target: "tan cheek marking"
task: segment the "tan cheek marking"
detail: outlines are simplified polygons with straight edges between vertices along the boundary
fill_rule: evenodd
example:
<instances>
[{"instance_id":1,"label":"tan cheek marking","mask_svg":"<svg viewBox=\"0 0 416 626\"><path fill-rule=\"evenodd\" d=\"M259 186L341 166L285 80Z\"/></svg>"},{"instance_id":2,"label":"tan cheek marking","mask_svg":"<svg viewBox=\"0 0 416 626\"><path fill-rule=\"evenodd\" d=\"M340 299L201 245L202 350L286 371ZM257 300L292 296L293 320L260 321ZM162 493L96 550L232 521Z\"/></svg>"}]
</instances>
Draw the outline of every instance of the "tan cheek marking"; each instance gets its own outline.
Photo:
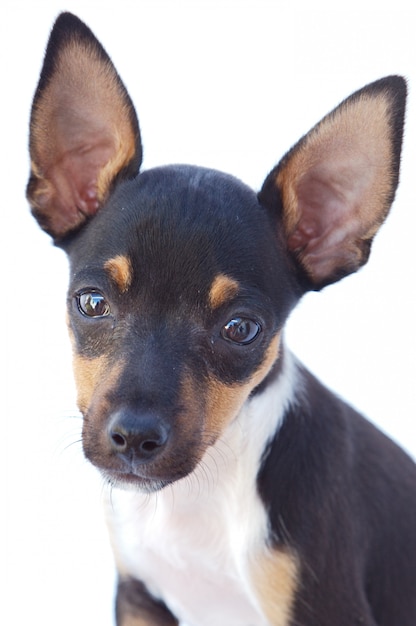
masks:
<instances>
[{"instance_id":1,"label":"tan cheek marking","mask_svg":"<svg viewBox=\"0 0 416 626\"><path fill-rule=\"evenodd\" d=\"M130 615L126 615L122 616L121 621L122 619L120 626L149 626L150 621L146 618L138 617Z\"/></svg>"},{"instance_id":2,"label":"tan cheek marking","mask_svg":"<svg viewBox=\"0 0 416 626\"><path fill-rule=\"evenodd\" d=\"M131 263L129 258L123 255L117 255L117 256L108 260L103 266L122 293L126 292L132 283L133 272Z\"/></svg>"},{"instance_id":3,"label":"tan cheek marking","mask_svg":"<svg viewBox=\"0 0 416 626\"><path fill-rule=\"evenodd\" d=\"M107 357L103 356L93 359L86 358L78 354L74 354L73 359L73 368L77 391L77 401L79 409L85 415L91 405L92 400L94 393L102 381L107 379L107 371L108 362Z\"/></svg>"},{"instance_id":4,"label":"tan cheek marking","mask_svg":"<svg viewBox=\"0 0 416 626\"><path fill-rule=\"evenodd\" d=\"M219 274L214 280L211 286L209 297L209 303L212 309L215 309L224 304L237 294L239 290L238 282L231 278L223 274Z\"/></svg>"},{"instance_id":5,"label":"tan cheek marking","mask_svg":"<svg viewBox=\"0 0 416 626\"><path fill-rule=\"evenodd\" d=\"M217 434L221 433L237 414L253 389L259 385L266 376L274 363L278 357L280 342L280 333L277 333L270 344L263 361L261 365L248 382L244 384L226 385L215 379L211 381L207 396L207 407L206 409L209 431Z\"/></svg>"},{"instance_id":6,"label":"tan cheek marking","mask_svg":"<svg viewBox=\"0 0 416 626\"><path fill-rule=\"evenodd\" d=\"M272 550L255 559L251 565L251 573L252 581L257 593L260 604L270 624L274 626L290 626L295 595L298 586L299 572L298 560L294 554L281 550Z\"/></svg>"},{"instance_id":7,"label":"tan cheek marking","mask_svg":"<svg viewBox=\"0 0 416 626\"><path fill-rule=\"evenodd\" d=\"M262 363L251 379L252 383L252 389L260 384L264 379L269 372L279 355L279 351L281 338L281 333L277 332L270 344L266 352L265 357Z\"/></svg>"},{"instance_id":8,"label":"tan cheek marking","mask_svg":"<svg viewBox=\"0 0 416 626\"><path fill-rule=\"evenodd\" d=\"M104 356L94 359L90 359L80 356L74 356L74 370L75 378L78 394L78 404L80 409L85 415L88 410L90 420L94 421L97 420L104 421L110 409L110 405L108 399L108 393L115 388L125 368L125 363L122 361L117 361L110 365L108 357Z\"/></svg>"},{"instance_id":9,"label":"tan cheek marking","mask_svg":"<svg viewBox=\"0 0 416 626\"><path fill-rule=\"evenodd\" d=\"M206 409L208 431L216 436L220 435L228 423L236 416L249 394L249 390L248 385L234 385L232 386L224 384L216 380L211 380L207 396Z\"/></svg>"},{"instance_id":10,"label":"tan cheek marking","mask_svg":"<svg viewBox=\"0 0 416 626\"><path fill-rule=\"evenodd\" d=\"M74 335L70 326L69 317L67 313L67 325L73 351L73 369L77 392L77 403L80 410L85 416L91 405L94 394L99 388L105 387L102 395L113 386L119 378L123 365L120 361L109 368L107 355L103 355L93 359L85 357L77 353L75 345Z\"/></svg>"}]
</instances>

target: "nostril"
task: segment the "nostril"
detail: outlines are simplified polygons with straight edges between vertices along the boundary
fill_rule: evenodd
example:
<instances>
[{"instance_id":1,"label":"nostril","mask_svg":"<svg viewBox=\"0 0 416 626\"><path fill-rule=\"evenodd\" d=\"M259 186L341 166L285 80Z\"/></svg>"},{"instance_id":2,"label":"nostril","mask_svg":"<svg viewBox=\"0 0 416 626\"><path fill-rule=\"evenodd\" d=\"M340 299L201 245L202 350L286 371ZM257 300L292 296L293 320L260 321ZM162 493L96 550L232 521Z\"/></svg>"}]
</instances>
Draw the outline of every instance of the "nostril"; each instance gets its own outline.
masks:
<instances>
[{"instance_id":1,"label":"nostril","mask_svg":"<svg viewBox=\"0 0 416 626\"><path fill-rule=\"evenodd\" d=\"M108 427L108 439L113 451L117 454L126 455L130 458L140 459L143 461L149 460L163 448L167 442L169 431L160 417L152 414L137 412L128 408L117 411L113 416Z\"/></svg>"},{"instance_id":2,"label":"nostril","mask_svg":"<svg viewBox=\"0 0 416 626\"><path fill-rule=\"evenodd\" d=\"M115 448L121 451L125 450L127 447L127 441L125 436L117 432L111 432L110 435L111 440Z\"/></svg>"},{"instance_id":3,"label":"nostril","mask_svg":"<svg viewBox=\"0 0 416 626\"><path fill-rule=\"evenodd\" d=\"M164 444L156 441L146 440L148 441L143 441L141 445L141 449L146 452L152 452L157 448Z\"/></svg>"}]
</instances>

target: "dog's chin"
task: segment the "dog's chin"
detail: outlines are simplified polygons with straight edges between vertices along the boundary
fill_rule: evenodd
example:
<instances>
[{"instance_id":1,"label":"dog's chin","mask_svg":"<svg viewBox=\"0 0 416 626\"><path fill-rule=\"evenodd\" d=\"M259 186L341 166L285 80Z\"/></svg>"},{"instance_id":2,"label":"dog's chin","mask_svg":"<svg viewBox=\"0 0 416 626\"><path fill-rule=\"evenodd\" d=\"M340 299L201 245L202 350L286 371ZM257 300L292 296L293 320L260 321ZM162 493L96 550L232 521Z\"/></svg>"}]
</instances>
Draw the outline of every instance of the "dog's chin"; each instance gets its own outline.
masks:
<instances>
[{"instance_id":1,"label":"dog's chin","mask_svg":"<svg viewBox=\"0 0 416 626\"><path fill-rule=\"evenodd\" d=\"M160 491L169 485L185 477L188 474L186 473L173 477L162 478L158 477L146 477L140 476L134 473L111 471L100 469L102 475L107 484L114 488L132 491L138 491L147 494L151 494Z\"/></svg>"},{"instance_id":2,"label":"dog's chin","mask_svg":"<svg viewBox=\"0 0 416 626\"><path fill-rule=\"evenodd\" d=\"M160 491L166 487L183 479L192 474L200 462L200 458L187 456L186 461L181 463L176 463L173 467L171 463L159 464L147 463L121 462L117 463L110 459L110 463L102 462L102 459L95 459L84 450L85 456L99 471L106 483L111 487L126 490L130 490L141 492L147 494L151 494Z\"/></svg>"}]
</instances>

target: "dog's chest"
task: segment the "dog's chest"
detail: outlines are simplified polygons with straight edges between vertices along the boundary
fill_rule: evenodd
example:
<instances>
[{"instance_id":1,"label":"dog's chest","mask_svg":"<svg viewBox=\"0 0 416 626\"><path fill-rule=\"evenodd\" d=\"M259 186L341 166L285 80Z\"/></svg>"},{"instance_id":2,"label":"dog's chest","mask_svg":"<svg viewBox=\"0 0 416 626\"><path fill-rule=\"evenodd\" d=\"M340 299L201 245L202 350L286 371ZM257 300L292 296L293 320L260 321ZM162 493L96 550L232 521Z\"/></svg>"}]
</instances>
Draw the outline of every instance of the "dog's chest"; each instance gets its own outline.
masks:
<instances>
[{"instance_id":1,"label":"dog's chest","mask_svg":"<svg viewBox=\"0 0 416 626\"><path fill-rule=\"evenodd\" d=\"M143 582L154 597L162 600L180 621L181 626L209 626L226 624L230 626L265 626L269 623L262 610L255 589L253 565L265 555L269 529L267 513L257 491L256 478L265 446L278 427L292 393L292 375L280 378L280 384L251 400L225 434L214 447L209 449L201 464L190 476L155 494L145 495L131 491L114 490L109 496L108 517L114 552L120 574L133 577Z\"/></svg>"},{"instance_id":2,"label":"dog's chest","mask_svg":"<svg viewBox=\"0 0 416 626\"><path fill-rule=\"evenodd\" d=\"M266 533L264 512L259 503L253 501L251 508L248 501L242 506L234 507L237 502L219 502L215 497L209 507L206 501L203 505L191 494L186 506L178 506L177 493L160 494L156 502L140 498L135 494L127 493L117 494L116 503L117 511L113 541L119 570L144 582L153 596L163 600L183 626L211 626L215 624L226 624L230 626L266 626L267 622L261 612L250 581L249 555L266 537L257 536Z\"/></svg>"}]
</instances>

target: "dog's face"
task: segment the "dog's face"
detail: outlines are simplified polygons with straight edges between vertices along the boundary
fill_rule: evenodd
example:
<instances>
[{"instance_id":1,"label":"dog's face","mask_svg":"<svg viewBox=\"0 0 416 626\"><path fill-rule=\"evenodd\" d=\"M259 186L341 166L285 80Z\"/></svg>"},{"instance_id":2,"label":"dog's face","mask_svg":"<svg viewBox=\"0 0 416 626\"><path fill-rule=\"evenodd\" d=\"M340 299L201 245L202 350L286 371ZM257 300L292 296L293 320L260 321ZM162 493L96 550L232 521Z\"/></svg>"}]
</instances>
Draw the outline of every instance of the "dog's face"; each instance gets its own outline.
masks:
<instances>
[{"instance_id":1,"label":"dog's face","mask_svg":"<svg viewBox=\"0 0 416 626\"><path fill-rule=\"evenodd\" d=\"M280 330L299 292L288 266L287 257L270 227L270 217L253 192L231 177L212 171L188 167L171 167L150 171L119 186L99 213L67 246L71 264L71 280L68 303L70 332L73 338L79 405L84 415L83 443L86 456L113 480L130 481L147 489L157 488L188 474L234 418L249 395L265 378L278 358Z\"/></svg>"},{"instance_id":2,"label":"dog's face","mask_svg":"<svg viewBox=\"0 0 416 626\"><path fill-rule=\"evenodd\" d=\"M397 184L405 98L405 82L396 76L378 81L351 96L303 138L269 174L258 196L236 179L214 171L185 166L167 167L140 173L141 149L139 129L133 105L108 56L88 28L72 15L62 14L53 29L32 110L30 150L33 165L27 194L39 223L69 255L71 268L68 308L79 406L84 418L83 443L86 456L113 482L130 483L150 492L189 474L238 414L245 401L279 374L279 349L283 324L299 297L308 289L318 289L358 269L367 259L374 234L388 212Z\"/></svg>"}]
</instances>

